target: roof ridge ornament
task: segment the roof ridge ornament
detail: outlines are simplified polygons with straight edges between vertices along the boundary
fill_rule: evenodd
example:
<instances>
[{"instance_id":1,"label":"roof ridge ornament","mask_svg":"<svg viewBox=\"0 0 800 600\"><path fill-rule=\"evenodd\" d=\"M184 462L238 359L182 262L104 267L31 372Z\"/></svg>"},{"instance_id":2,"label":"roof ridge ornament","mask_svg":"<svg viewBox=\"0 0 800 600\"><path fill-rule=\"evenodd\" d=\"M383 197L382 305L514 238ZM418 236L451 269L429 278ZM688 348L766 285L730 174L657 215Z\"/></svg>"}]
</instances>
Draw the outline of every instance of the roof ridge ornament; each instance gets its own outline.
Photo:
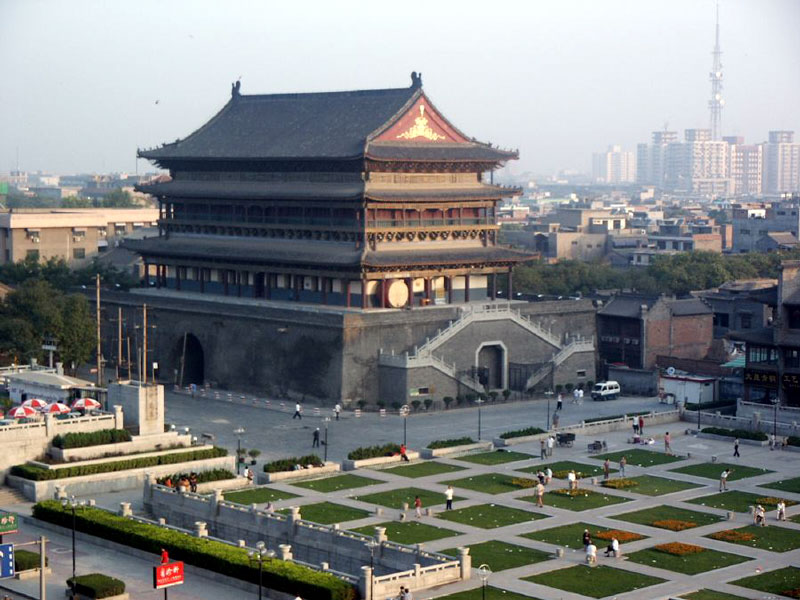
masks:
<instances>
[{"instance_id":1,"label":"roof ridge ornament","mask_svg":"<svg viewBox=\"0 0 800 600\"><path fill-rule=\"evenodd\" d=\"M232 98L238 98L240 95L241 80L237 80L236 82L232 83L231 94Z\"/></svg>"},{"instance_id":2,"label":"roof ridge ornament","mask_svg":"<svg viewBox=\"0 0 800 600\"><path fill-rule=\"evenodd\" d=\"M414 70L411 74L412 85L410 86L413 88L422 88L422 72L418 73Z\"/></svg>"}]
</instances>

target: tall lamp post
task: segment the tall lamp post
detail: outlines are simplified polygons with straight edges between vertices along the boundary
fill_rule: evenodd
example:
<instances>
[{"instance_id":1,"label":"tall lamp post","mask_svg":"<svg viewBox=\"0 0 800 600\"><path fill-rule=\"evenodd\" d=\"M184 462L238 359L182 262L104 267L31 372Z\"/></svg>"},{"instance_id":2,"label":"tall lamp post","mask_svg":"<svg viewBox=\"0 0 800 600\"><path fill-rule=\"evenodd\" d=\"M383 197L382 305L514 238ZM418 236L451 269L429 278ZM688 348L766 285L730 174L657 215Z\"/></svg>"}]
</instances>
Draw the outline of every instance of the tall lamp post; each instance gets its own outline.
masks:
<instances>
[{"instance_id":1,"label":"tall lamp post","mask_svg":"<svg viewBox=\"0 0 800 600\"><path fill-rule=\"evenodd\" d=\"M492 572L488 564L481 564L478 570L478 574L480 579L482 583L482 600L486 600L486 590L489 578Z\"/></svg>"},{"instance_id":2,"label":"tall lamp post","mask_svg":"<svg viewBox=\"0 0 800 600\"><path fill-rule=\"evenodd\" d=\"M62 507L66 509L71 509L72 515L72 577L70 580L70 590L73 600L77 597L75 590L76 564L76 508L80 505L76 500L74 495L69 498L62 498Z\"/></svg>"},{"instance_id":3,"label":"tall lamp post","mask_svg":"<svg viewBox=\"0 0 800 600\"><path fill-rule=\"evenodd\" d=\"M772 440L771 449L774 449L775 445L775 440L777 440L777 413L778 407L780 403L780 397L776 397L772 399L773 407L773 436Z\"/></svg>"},{"instance_id":4,"label":"tall lamp post","mask_svg":"<svg viewBox=\"0 0 800 600\"><path fill-rule=\"evenodd\" d=\"M241 436L245 433L245 429L243 427L239 427L232 432L237 435L237 475L239 475L242 462L241 443Z\"/></svg>"},{"instance_id":5,"label":"tall lamp post","mask_svg":"<svg viewBox=\"0 0 800 600\"><path fill-rule=\"evenodd\" d=\"M403 445L406 446L407 444L407 419L409 412L409 406L406 404L400 408L400 413L403 418Z\"/></svg>"},{"instance_id":6,"label":"tall lamp post","mask_svg":"<svg viewBox=\"0 0 800 600\"><path fill-rule=\"evenodd\" d=\"M259 592L258 596L259 600L262 600L263 574L263 564L265 557L271 559L275 556L275 551L266 549L265 543L262 541L256 542L256 549L248 552L248 556L251 562L257 559L259 567Z\"/></svg>"},{"instance_id":7,"label":"tall lamp post","mask_svg":"<svg viewBox=\"0 0 800 600\"><path fill-rule=\"evenodd\" d=\"M554 394L553 390L548 390L544 392L547 399L547 417L545 430L548 431L550 430L550 406L551 398Z\"/></svg>"},{"instance_id":8,"label":"tall lamp post","mask_svg":"<svg viewBox=\"0 0 800 600\"><path fill-rule=\"evenodd\" d=\"M370 600L374 600L374 555L376 548L380 545L375 539L371 539L366 544L370 552L370 567L371 571L370 580Z\"/></svg>"},{"instance_id":9,"label":"tall lamp post","mask_svg":"<svg viewBox=\"0 0 800 600\"><path fill-rule=\"evenodd\" d=\"M478 441L482 440L481 439L481 406L485 401L481 398L479 398L475 400L475 402L478 406Z\"/></svg>"},{"instance_id":10,"label":"tall lamp post","mask_svg":"<svg viewBox=\"0 0 800 600\"><path fill-rule=\"evenodd\" d=\"M328 427L331 420L330 417L325 417L324 420L325 431L324 440L324 462L327 462L328 452Z\"/></svg>"}]
</instances>

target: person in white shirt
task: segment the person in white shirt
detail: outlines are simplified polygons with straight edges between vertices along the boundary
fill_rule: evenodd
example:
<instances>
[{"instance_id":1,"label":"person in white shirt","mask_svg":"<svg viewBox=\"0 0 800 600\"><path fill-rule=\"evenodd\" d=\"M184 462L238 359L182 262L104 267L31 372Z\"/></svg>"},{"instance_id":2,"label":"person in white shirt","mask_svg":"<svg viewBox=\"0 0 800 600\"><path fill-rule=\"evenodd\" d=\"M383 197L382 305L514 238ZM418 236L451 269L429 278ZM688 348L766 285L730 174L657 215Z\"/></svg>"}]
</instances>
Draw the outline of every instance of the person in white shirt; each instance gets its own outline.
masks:
<instances>
[{"instance_id":1,"label":"person in white shirt","mask_svg":"<svg viewBox=\"0 0 800 600\"><path fill-rule=\"evenodd\" d=\"M786 506L784 501L781 500L776 504L777 518L778 521L786 521L786 517L785 510Z\"/></svg>"},{"instance_id":2,"label":"person in white shirt","mask_svg":"<svg viewBox=\"0 0 800 600\"><path fill-rule=\"evenodd\" d=\"M547 454L548 456L552 456L554 445L554 439L552 436L548 436L546 444L547 446Z\"/></svg>"},{"instance_id":3,"label":"person in white shirt","mask_svg":"<svg viewBox=\"0 0 800 600\"><path fill-rule=\"evenodd\" d=\"M300 404L301 403L296 403L295 410L292 419L298 418L298 419L302 420L302 408Z\"/></svg>"},{"instance_id":4,"label":"person in white shirt","mask_svg":"<svg viewBox=\"0 0 800 600\"><path fill-rule=\"evenodd\" d=\"M547 467L545 471L545 483L546 485L550 483L552 479L553 473L551 468Z\"/></svg>"},{"instance_id":5,"label":"person in white shirt","mask_svg":"<svg viewBox=\"0 0 800 600\"><path fill-rule=\"evenodd\" d=\"M612 538L611 542L605 551L605 556L607 557L612 554L616 557L619 556L619 543L616 538Z\"/></svg>"},{"instance_id":6,"label":"person in white shirt","mask_svg":"<svg viewBox=\"0 0 800 600\"><path fill-rule=\"evenodd\" d=\"M573 470L568 473L567 480L568 478L569 488L570 490L577 489L578 487L577 477L575 471Z\"/></svg>"},{"instance_id":7,"label":"person in white shirt","mask_svg":"<svg viewBox=\"0 0 800 600\"><path fill-rule=\"evenodd\" d=\"M586 560L587 564L593 565L597 565L597 547L594 543L590 543L586 548Z\"/></svg>"},{"instance_id":8,"label":"person in white shirt","mask_svg":"<svg viewBox=\"0 0 800 600\"><path fill-rule=\"evenodd\" d=\"M445 492L446 502L446 510L452 510L452 505L454 493L453 486L449 484Z\"/></svg>"},{"instance_id":9,"label":"person in white shirt","mask_svg":"<svg viewBox=\"0 0 800 600\"><path fill-rule=\"evenodd\" d=\"M339 419L340 413L342 409L341 404L337 403L334 408L335 418L336 421L340 420Z\"/></svg>"},{"instance_id":10,"label":"person in white shirt","mask_svg":"<svg viewBox=\"0 0 800 600\"><path fill-rule=\"evenodd\" d=\"M582 404L583 399L584 395L584 391L582 388L578 390L578 403L581 404Z\"/></svg>"}]
</instances>

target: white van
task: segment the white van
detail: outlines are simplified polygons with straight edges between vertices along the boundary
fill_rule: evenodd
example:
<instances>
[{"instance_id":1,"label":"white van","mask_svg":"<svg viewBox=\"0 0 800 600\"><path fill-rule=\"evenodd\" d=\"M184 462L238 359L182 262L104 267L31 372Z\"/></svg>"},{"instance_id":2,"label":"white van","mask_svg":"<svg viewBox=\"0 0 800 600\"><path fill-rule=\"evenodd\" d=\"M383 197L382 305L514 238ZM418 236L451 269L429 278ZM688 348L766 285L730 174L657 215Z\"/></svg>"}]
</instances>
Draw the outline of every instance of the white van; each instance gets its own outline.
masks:
<instances>
[{"instance_id":1,"label":"white van","mask_svg":"<svg viewBox=\"0 0 800 600\"><path fill-rule=\"evenodd\" d=\"M596 401L603 400L610 400L618 398L620 394L620 387L617 381L608 381L595 384L591 394L592 399Z\"/></svg>"}]
</instances>

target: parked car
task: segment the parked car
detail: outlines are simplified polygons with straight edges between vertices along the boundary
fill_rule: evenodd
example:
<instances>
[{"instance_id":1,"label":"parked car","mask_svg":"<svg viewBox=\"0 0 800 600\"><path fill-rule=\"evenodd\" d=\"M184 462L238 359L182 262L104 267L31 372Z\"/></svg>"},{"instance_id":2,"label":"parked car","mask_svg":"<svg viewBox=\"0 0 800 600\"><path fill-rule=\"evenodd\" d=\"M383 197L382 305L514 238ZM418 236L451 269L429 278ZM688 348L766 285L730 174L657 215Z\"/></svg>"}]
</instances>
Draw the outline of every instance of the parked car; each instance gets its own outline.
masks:
<instances>
[{"instance_id":1,"label":"parked car","mask_svg":"<svg viewBox=\"0 0 800 600\"><path fill-rule=\"evenodd\" d=\"M618 382L614 381L607 381L605 382L600 382L595 385L591 393L592 399L596 401L605 400L610 400L618 398L620 394L620 387Z\"/></svg>"}]
</instances>

